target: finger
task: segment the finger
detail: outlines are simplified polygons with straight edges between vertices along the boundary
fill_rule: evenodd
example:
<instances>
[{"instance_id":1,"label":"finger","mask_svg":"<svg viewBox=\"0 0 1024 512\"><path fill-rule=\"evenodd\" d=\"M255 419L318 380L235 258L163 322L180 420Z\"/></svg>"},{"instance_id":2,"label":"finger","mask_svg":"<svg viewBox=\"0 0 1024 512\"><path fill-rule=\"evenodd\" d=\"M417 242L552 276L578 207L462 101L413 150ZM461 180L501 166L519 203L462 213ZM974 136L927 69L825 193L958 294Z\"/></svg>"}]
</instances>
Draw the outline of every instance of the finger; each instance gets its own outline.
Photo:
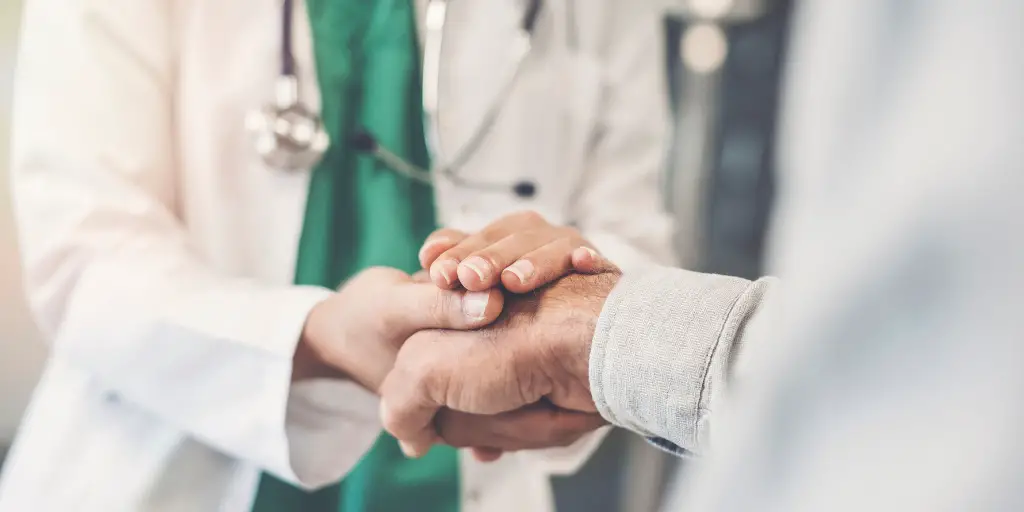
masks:
<instances>
[{"instance_id":1,"label":"finger","mask_svg":"<svg viewBox=\"0 0 1024 512\"><path fill-rule=\"evenodd\" d=\"M468 290L485 290L495 286L500 282L502 272L523 256L565 235L566 230L554 228L533 230L511 234L506 237L468 255L458 268L458 277L463 286Z\"/></svg>"},{"instance_id":2,"label":"finger","mask_svg":"<svg viewBox=\"0 0 1024 512\"><path fill-rule=\"evenodd\" d=\"M421 443L417 443L406 441L398 441L398 446L402 454L403 455L411 459L418 459L430 453L430 449L436 444L440 443L440 439L435 436L429 442Z\"/></svg>"},{"instance_id":3,"label":"finger","mask_svg":"<svg viewBox=\"0 0 1024 512\"><path fill-rule=\"evenodd\" d=\"M569 445L587 433L607 424L600 415L566 410L540 404L513 411L491 416L469 414L446 410L437 416L436 423L438 435L446 444L457 447L482 448L487 450L514 451L538 449Z\"/></svg>"},{"instance_id":4,"label":"finger","mask_svg":"<svg viewBox=\"0 0 1024 512\"><path fill-rule=\"evenodd\" d=\"M473 457L479 462L486 463L494 462L500 459L504 452L496 449L483 447L472 448Z\"/></svg>"},{"instance_id":5,"label":"finger","mask_svg":"<svg viewBox=\"0 0 1024 512\"><path fill-rule=\"evenodd\" d=\"M489 225L479 232L463 239L455 246L445 251L431 264L430 271L432 279L439 287L452 288L458 285L458 266L468 255L485 247L514 233L549 226L542 216L535 212L526 211L508 215ZM482 272L486 269L477 269Z\"/></svg>"},{"instance_id":6,"label":"finger","mask_svg":"<svg viewBox=\"0 0 1024 512\"><path fill-rule=\"evenodd\" d=\"M430 267L430 274L432 279L438 287L447 288L452 288L461 284L459 273L460 264L467 256L488 246L499 240L493 232L482 232L470 236L464 239L457 245L443 252ZM488 270L472 263L465 270L480 274Z\"/></svg>"},{"instance_id":7,"label":"finger","mask_svg":"<svg viewBox=\"0 0 1024 512\"><path fill-rule=\"evenodd\" d=\"M514 263L502 273L501 280L506 289L514 293L523 293L531 291L555 280L567 274L573 269L571 257L574 250L580 246L581 240L577 238L567 238L563 237L555 240L546 245L527 254Z\"/></svg>"},{"instance_id":8,"label":"finger","mask_svg":"<svg viewBox=\"0 0 1024 512\"><path fill-rule=\"evenodd\" d=\"M495 289L479 292L453 291L440 289L431 283L418 283L409 281L395 287L383 303L382 319L390 328L395 337L403 340L417 331L425 329L455 329L462 330L478 328L489 324L497 319L503 309L504 297L500 290Z\"/></svg>"},{"instance_id":9,"label":"finger","mask_svg":"<svg viewBox=\"0 0 1024 512\"><path fill-rule=\"evenodd\" d=\"M418 254L418 259L423 269L429 269L433 262L444 252L455 246L470 235L458 230L447 228L437 230L427 237Z\"/></svg>"},{"instance_id":10,"label":"finger","mask_svg":"<svg viewBox=\"0 0 1024 512\"><path fill-rule=\"evenodd\" d=\"M615 272L619 270L615 265L595 251L593 248L582 246L573 251L571 258L573 269L577 272L587 274L597 274L607 272Z\"/></svg>"},{"instance_id":11,"label":"finger","mask_svg":"<svg viewBox=\"0 0 1024 512\"><path fill-rule=\"evenodd\" d=\"M443 396L443 389L446 385L443 371L437 371L444 360L435 354L444 351L444 347L435 339L443 333L423 331L407 341L394 368L385 379L380 388L380 419L384 429L399 440L401 449L408 457L415 458L426 454L432 445L440 439L434 427L434 416L443 404L434 398L435 394ZM412 355L408 354L406 349L412 350Z\"/></svg>"}]
</instances>

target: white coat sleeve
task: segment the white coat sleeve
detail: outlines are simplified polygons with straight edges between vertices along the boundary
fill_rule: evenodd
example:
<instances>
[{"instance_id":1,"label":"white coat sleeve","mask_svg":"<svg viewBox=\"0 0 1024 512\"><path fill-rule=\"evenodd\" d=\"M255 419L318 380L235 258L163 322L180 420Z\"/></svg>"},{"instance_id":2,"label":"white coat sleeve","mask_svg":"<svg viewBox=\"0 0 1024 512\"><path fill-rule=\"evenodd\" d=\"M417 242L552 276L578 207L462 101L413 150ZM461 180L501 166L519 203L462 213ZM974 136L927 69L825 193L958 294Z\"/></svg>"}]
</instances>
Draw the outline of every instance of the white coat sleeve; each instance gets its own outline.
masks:
<instances>
[{"instance_id":1,"label":"white coat sleeve","mask_svg":"<svg viewBox=\"0 0 1024 512\"><path fill-rule=\"evenodd\" d=\"M666 208L661 186L669 127L661 11L648 2L606 2L602 40L602 76L605 80L601 96L596 132L592 141L575 207L574 218L584 237L596 246L602 254L624 269L635 269L654 264L672 264L675 257L672 245L673 222ZM602 429L567 447L529 452L526 456L534 458L551 474L574 474L587 461L610 430Z\"/></svg>"},{"instance_id":2,"label":"white coat sleeve","mask_svg":"<svg viewBox=\"0 0 1024 512\"><path fill-rule=\"evenodd\" d=\"M333 382L333 393L344 393L345 401L323 401L323 383L311 383L305 392L291 385L292 357L309 310L331 292L325 289L267 285L218 273L190 248L189 237L177 215L174 109L176 69L172 2L125 0L30 0L26 6L14 103L12 184L29 301L43 331L54 340L53 355L80 366L100 389L221 452L253 464L300 485L314 487L339 479L361 456L379 432L374 398L347 382Z\"/></svg>"}]
</instances>

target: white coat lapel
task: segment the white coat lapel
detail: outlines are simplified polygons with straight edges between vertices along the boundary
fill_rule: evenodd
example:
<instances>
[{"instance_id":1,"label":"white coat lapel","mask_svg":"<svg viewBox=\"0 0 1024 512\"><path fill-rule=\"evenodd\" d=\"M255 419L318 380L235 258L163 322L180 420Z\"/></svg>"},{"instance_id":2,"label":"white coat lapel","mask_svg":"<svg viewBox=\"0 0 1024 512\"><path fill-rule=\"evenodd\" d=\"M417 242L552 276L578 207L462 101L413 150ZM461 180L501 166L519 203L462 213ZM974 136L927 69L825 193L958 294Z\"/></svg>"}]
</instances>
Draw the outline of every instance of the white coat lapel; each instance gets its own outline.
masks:
<instances>
[{"instance_id":1,"label":"white coat lapel","mask_svg":"<svg viewBox=\"0 0 1024 512\"><path fill-rule=\"evenodd\" d=\"M593 135L598 119L604 77L601 71L601 65L595 57L577 52L564 52L558 57L562 63L558 70L563 73L562 84L563 100L568 112L568 131L567 129L565 172L580 172L587 164L586 157L590 154Z\"/></svg>"},{"instance_id":2,"label":"white coat lapel","mask_svg":"<svg viewBox=\"0 0 1024 512\"><path fill-rule=\"evenodd\" d=\"M498 96L512 65L510 51L516 32L520 8L517 2L507 0L451 1L446 22L438 88L440 117L440 131L445 157L449 159L473 134L488 108Z\"/></svg>"}]
</instances>

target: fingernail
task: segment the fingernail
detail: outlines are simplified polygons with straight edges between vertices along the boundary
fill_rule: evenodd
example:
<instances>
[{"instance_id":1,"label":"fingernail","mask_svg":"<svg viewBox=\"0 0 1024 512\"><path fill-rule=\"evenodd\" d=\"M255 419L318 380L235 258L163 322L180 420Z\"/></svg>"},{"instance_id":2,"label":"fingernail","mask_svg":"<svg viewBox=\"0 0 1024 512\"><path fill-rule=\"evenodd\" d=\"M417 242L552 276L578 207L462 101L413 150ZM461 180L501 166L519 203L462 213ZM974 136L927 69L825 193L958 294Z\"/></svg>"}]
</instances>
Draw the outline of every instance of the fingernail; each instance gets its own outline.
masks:
<instances>
[{"instance_id":1,"label":"fingernail","mask_svg":"<svg viewBox=\"0 0 1024 512\"><path fill-rule=\"evenodd\" d=\"M526 284L527 280L535 273L535 266L528 260L519 260L509 267L506 270L516 275L522 284Z\"/></svg>"},{"instance_id":2,"label":"fingernail","mask_svg":"<svg viewBox=\"0 0 1024 512\"><path fill-rule=\"evenodd\" d=\"M418 254L418 259L422 264L424 260L424 257L428 250L439 245L450 245L450 240L444 237L433 239L428 241L423 245Z\"/></svg>"},{"instance_id":3,"label":"fingernail","mask_svg":"<svg viewBox=\"0 0 1024 512\"><path fill-rule=\"evenodd\" d=\"M454 260L445 260L444 261L438 262L433 265L431 269L431 277L435 282L438 275L450 287L453 281L452 276L456 274L458 265Z\"/></svg>"},{"instance_id":4,"label":"fingernail","mask_svg":"<svg viewBox=\"0 0 1024 512\"><path fill-rule=\"evenodd\" d=\"M594 260L598 259L598 253L593 249L589 247L582 247Z\"/></svg>"},{"instance_id":5,"label":"fingernail","mask_svg":"<svg viewBox=\"0 0 1024 512\"><path fill-rule=\"evenodd\" d=\"M490 298L490 292L469 292L464 295L462 302L462 308L465 315L472 320L480 320L485 318L486 311Z\"/></svg>"},{"instance_id":6,"label":"fingernail","mask_svg":"<svg viewBox=\"0 0 1024 512\"><path fill-rule=\"evenodd\" d=\"M462 262L462 265L471 270L476 274L482 283L485 279L485 273L489 273L491 266L487 261L480 257L474 256Z\"/></svg>"}]
</instances>

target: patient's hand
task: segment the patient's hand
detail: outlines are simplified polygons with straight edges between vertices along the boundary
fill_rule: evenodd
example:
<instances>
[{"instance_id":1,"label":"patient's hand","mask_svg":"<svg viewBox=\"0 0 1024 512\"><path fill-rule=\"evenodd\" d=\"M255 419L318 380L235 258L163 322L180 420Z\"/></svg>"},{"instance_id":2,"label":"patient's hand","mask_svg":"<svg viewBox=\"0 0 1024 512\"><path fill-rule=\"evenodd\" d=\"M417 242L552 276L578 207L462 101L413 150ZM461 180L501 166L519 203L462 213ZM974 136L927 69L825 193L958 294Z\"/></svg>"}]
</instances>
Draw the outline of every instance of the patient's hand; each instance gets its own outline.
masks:
<instances>
[{"instance_id":1,"label":"patient's hand","mask_svg":"<svg viewBox=\"0 0 1024 512\"><path fill-rule=\"evenodd\" d=\"M484 291L500 284L513 293L530 292L556 280L574 270L581 273L599 273L613 268L574 228L552 225L535 212L520 212L499 219L478 233L471 235L452 229L440 229L427 238L419 254L420 262L435 284L444 289L462 287L472 291ZM534 405L495 416L476 415L444 410L437 417L436 424L441 440L453 446L472 448L475 457L482 461L496 460L505 451L567 446L606 422L596 413L569 411L547 403Z\"/></svg>"},{"instance_id":2,"label":"patient's hand","mask_svg":"<svg viewBox=\"0 0 1024 512\"><path fill-rule=\"evenodd\" d=\"M501 317L489 326L467 331L423 330L410 337L400 349L395 365L381 386L383 427L403 442L403 449L414 456L422 455L433 444L439 442L487 449L475 451L479 459L495 455L496 450L513 450L557 446L570 442L601 423L589 388L589 348L604 301L618 280L618 270L598 261L590 263L590 275L569 275L530 294L507 297ZM447 410L462 411L463 418L490 423L489 428L506 436L493 438L481 427L473 429L459 425ZM550 407L542 416L520 420L541 405Z\"/></svg>"},{"instance_id":3,"label":"patient's hand","mask_svg":"<svg viewBox=\"0 0 1024 512\"><path fill-rule=\"evenodd\" d=\"M525 293L543 286L572 271L573 267L571 256L576 249L588 251L596 258L592 245L574 228L552 225L535 212L528 211L509 215L498 220L472 236L453 229L440 229L427 238L419 254L420 261L424 269L429 269L431 280L442 289L453 289L461 285L469 291L483 291L501 284L508 290L515 293Z\"/></svg>"}]
</instances>

